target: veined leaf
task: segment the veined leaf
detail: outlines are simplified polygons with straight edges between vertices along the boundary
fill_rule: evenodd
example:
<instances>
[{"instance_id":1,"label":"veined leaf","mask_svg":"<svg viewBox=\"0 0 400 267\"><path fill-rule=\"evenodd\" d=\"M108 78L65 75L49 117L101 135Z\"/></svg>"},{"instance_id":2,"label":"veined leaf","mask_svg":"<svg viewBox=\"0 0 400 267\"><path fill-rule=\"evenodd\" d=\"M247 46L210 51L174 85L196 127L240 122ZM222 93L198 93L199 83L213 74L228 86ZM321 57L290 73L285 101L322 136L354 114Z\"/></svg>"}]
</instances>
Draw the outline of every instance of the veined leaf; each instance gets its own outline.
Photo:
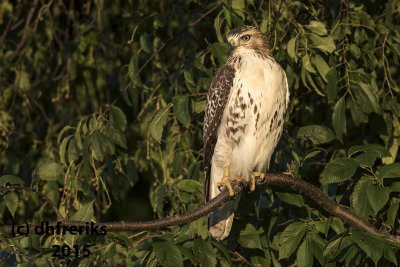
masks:
<instances>
[{"instance_id":1,"label":"veined leaf","mask_svg":"<svg viewBox=\"0 0 400 267\"><path fill-rule=\"evenodd\" d=\"M280 237L279 244L279 259L282 259L287 258L291 256L298 246L305 233L305 224L301 222L296 222L291 224L283 231L283 232Z\"/></svg>"},{"instance_id":2,"label":"veined leaf","mask_svg":"<svg viewBox=\"0 0 400 267\"><path fill-rule=\"evenodd\" d=\"M302 57L302 62L303 66L305 69L306 70L311 73L316 73L316 71L313 67L310 61L310 59L308 55L309 54L307 54Z\"/></svg>"},{"instance_id":3,"label":"veined leaf","mask_svg":"<svg viewBox=\"0 0 400 267\"><path fill-rule=\"evenodd\" d=\"M18 195L14 192L10 191L3 193L2 198L3 198L8 209L13 217L14 217L15 212L18 206L19 200Z\"/></svg>"},{"instance_id":4,"label":"veined leaf","mask_svg":"<svg viewBox=\"0 0 400 267\"><path fill-rule=\"evenodd\" d=\"M310 247L310 242L308 236L306 236L303 241L299 247L297 251L296 259L296 263L298 267L306 267L313 266L313 256L312 251Z\"/></svg>"},{"instance_id":5,"label":"veined leaf","mask_svg":"<svg viewBox=\"0 0 400 267\"><path fill-rule=\"evenodd\" d=\"M91 201L81 206L77 212L72 216L71 215L71 220L81 221L85 222L89 222L93 220L94 218L93 201Z\"/></svg>"},{"instance_id":6,"label":"veined leaf","mask_svg":"<svg viewBox=\"0 0 400 267\"><path fill-rule=\"evenodd\" d=\"M44 160L38 164L37 170L37 174L40 179L48 181L61 181L63 177L63 170L61 166L62 165L60 165L54 161L48 160Z\"/></svg>"},{"instance_id":7,"label":"veined leaf","mask_svg":"<svg viewBox=\"0 0 400 267\"><path fill-rule=\"evenodd\" d=\"M315 144L321 144L328 143L335 139L335 134L328 128L324 126L316 125L312 125L308 126L302 127L298 130L297 138L307 139L306 138L310 140Z\"/></svg>"},{"instance_id":8,"label":"veined leaf","mask_svg":"<svg viewBox=\"0 0 400 267\"><path fill-rule=\"evenodd\" d=\"M262 249L260 238L255 228L252 224L248 223L246 226L246 228L241 231L238 241L238 243L244 247L249 248L257 248Z\"/></svg>"},{"instance_id":9,"label":"veined leaf","mask_svg":"<svg viewBox=\"0 0 400 267\"><path fill-rule=\"evenodd\" d=\"M371 187L370 185L367 191L368 198L372 208L377 213L383 208L389 199L390 189L391 188L372 185Z\"/></svg>"},{"instance_id":10,"label":"veined leaf","mask_svg":"<svg viewBox=\"0 0 400 267\"><path fill-rule=\"evenodd\" d=\"M335 101L338 91L338 79L337 74L336 67L331 67L326 76L327 81L326 90L329 101Z\"/></svg>"},{"instance_id":11,"label":"veined leaf","mask_svg":"<svg viewBox=\"0 0 400 267\"><path fill-rule=\"evenodd\" d=\"M177 120L183 124L184 126L188 126L190 122L190 117L188 105L188 95L179 95L173 97L173 111L175 116Z\"/></svg>"},{"instance_id":12,"label":"veined leaf","mask_svg":"<svg viewBox=\"0 0 400 267\"><path fill-rule=\"evenodd\" d=\"M153 249L154 252L157 258L163 266L170 267L176 267L183 266L183 259L180 251L177 246L172 243L173 242L163 241L157 241L152 243Z\"/></svg>"},{"instance_id":13,"label":"veined leaf","mask_svg":"<svg viewBox=\"0 0 400 267\"><path fill-rule=\"evenodd\" d=\"M400 163L392 163L384 166L377 172L377 177L381 179L388 178L400 178Z\"/></svg>"},{"instance_id":14,"label":"veined leaf","mask_svg":"<svg viewBox=\"0 0 400 267\"><path fill-rule=\"evenodd\" d=\"M22 184L25 182L22 179L16 176L12 175L2 175L0 178L0 186L5 186L7 183L12 184Z\"/></svg>"},{"instance_id":15,"label":"veined leaf","mask_svg":"<svg viewBox=\"0 0 400 267\"><path fill-rule=\"evenodd\" d=\"M298 59L296 52L296 37L294 37L290 40L289 41L287 45L287 51L290 57L294 59L296 63Z\"/></svg>"},{"instance_id":16,"label":"veined leaf","mask_svg":"<svg viewBox=\"0 0 400 267\"><path fill-rule=\"evenodd\" d=\"M373 260L376 265L383 254L385 246L382 241L372 235L370 235L363 233L355 231L352 231L352 235L351 236L352 238L357 244L367 255L369 257Z\"/></svg>"},{"instance_id":17,"label":"veined leaf","mask_svg":"<svg viewBox=\"0 0 400 267\"><path fill-rule=\"evenodd\" d=\"M369 166L372 166L377 158L379 157L380 158L384 157L391 156L389 152L385 147L375 144L369 144L365 145L360 145L354 146L349 149L347 153L350 156L354 155L353 154L361 152L361 154L353 158L361 164Z\"/></svg>"},{"instance_id":18,"label":"veined leaf","mask_svg":"<svg viewBox=\"0 0 400 267\"><path fill-rule=\"evenodd\" d=\"M158 142L160 142L162 137L162 133L165 125L166 125L169 113L169 111L173 104L171 103L167 105L167 106L156 111L154 116L151 121L149 126L150 128L150 132L153 138Z\"/></svg>"},{"instance_id":19,"label":"veined leaf","mask_svg":"<svg viewBox=\"0 0 400 267\"><path fill-rule=\"evenodd\" d=\"M324 81L327 82L327 73L328 73L330 69L328 65L324 59L319 55L316 55L311 58L311 61L315 66L318 72Z\"/></svg>"},{"instance_id":20,"label":"veined leaf","mask_svg":"<svg viewBox=\"0 0 400 267\"><path fill-rule=\"evenodd\" d=\"M362 177L357 183L352 194L350 198L351 205L354 209L355 213L362 218L367 218L370 208L370 204L368 200L368 194L366 193L370 188L372 184L373 183L372 178L366 177Z\"/></svg>"},{"instance_id":21,"label":"veined leaf","mask_svg":"<svg viewBox=\"0 0 400 267\"><path fill-rule=\"evenodd\" d=\"M313 45L317 48L324 52L331 53L336 49L336 47L333 38L330 36L322 37L312 33L309 36L310 40L311 40Z\"/></svg>"},{"instance_id":22,"label":"veined leaf","mask_svg":"<svg viewBox=\"0 0 400 267\"><path fill-rule=\"evenodd\" d=\"M324 184L336 183L346 181L350 179L355 172L358 167L358 164L356 160L351 158L339 158L330 162L325 168L322 174L321 173L322 178L321 182Z\"/></svg>"},{"instance_id":23,"label":"veined leaf","mask_svg":"<svg viewBox=\"0 0 400 267\"><path fill-rule=\"evenodd\" d=\"M367 96L372 107L374 112L378 114L380 114L381 113L380 108L378 97L374 91L373 90L371 86L360 81L359 86L366 95Z\"/></svg>"},{"instance_id":24,"label":"veined leaf","mask_svg":"<svg viewBox=\"0 0 400 267\"><path fill-rule=\"evenodd\" d=\"M336 133L337 138L342 142L343 142L343 133L345 133L346 129L346 125L345 106L345 96L344 96L339 99L339 100L335 105L334 110L332 116L332 124L334 129Z\"/></svg>"},{"instance_id":25,"label":"veined leaf","mask_svg":"<svg viewBox=\"0 0 400 267\"><path fill-rule=\"evenodd\" d=\"M206 106L206 100L200 101L193 101L193 99L191 103L192 109L192 111L196 113L200 113L204 111Z\"/></svg>"},{"instance_id":26,"label":"veined leaf","mask_svg":"<svg viewBox=\"0 0 400 267\"><path fill-rule=\"evenodd\" d=\"M314 33L317 34L321 36L327 35L327 31L324 24L322 22L316 21L310 21L309 25L305 25L305 27L306 27Z\"/></svg>"},{"instance_id":27,"label":"veined leaf","mask_svg":"<svg viewBox=\"0 0 400 267\"><path fill-rule=\"evenodd\" d=\"M93 154L94 158L99 161L103 161L103 146L102 139L100 133L96 130L92 132L91 138L92 142Z\"/></svg>"},{"instance_id":28,"label":"veined leaf","mask_svg":"<svg viewBox=\"0 0 400 267\"><path fill-rule=\"evenodd\" d=\"M216 254L211 244L205 240L201 239L202 238L198 238L194 240L193 245L193 249L194 255L197 260L202 267L215 266L217 262L216 259Z\"/></svg>"},{"instance_id":29,"label":"veined leaf","mask_svg":"<svg viewBox=\"0 0 400 267\"><path fill-rule=\"evenodd\" d=\"M127 120L124 112L118 107L114 105L114 106L111 107L110 112L110 121L114 123L121 131L125 131L127 124Z\"/></svg>"}]
</instances>

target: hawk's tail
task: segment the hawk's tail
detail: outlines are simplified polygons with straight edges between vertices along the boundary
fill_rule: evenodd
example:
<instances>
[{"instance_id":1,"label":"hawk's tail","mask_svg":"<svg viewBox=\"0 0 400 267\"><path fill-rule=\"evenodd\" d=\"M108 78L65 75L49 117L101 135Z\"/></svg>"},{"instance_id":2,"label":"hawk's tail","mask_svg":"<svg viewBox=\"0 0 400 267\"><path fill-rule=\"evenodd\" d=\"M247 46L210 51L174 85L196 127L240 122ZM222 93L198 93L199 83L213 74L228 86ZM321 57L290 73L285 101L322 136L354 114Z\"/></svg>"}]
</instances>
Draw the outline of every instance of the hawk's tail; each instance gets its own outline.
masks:
<instances>
[{"instance_id":1,"label":"hawk's tail","mask_svg":"<svg viewBox=\"0 0 400 267\"><path fill-rule=\"evenodd\" d=\"M238 205L240 199L240 195L231 200L227 202L222 206L215 211L209 216L208 223L208 228L209 232L215 239L220 240L226 238L229 234L231 230L232 225L234 216L234 212Z\"/></svg>"}]
</instances>

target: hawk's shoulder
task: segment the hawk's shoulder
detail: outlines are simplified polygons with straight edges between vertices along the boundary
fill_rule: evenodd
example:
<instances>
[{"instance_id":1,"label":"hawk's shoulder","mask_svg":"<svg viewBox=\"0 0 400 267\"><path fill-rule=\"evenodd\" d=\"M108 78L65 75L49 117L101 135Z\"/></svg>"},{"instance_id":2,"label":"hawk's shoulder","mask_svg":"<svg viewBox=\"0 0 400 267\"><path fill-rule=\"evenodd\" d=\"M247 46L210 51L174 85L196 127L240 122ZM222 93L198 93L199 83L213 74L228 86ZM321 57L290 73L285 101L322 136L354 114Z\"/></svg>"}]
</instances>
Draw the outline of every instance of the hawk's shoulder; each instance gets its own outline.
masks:
<instances>
[{"instance_id":1,"label":"hawk's shoulder","mask_svg":"<svg viewBox=\"0 0 400 267\"><path fill-rule=\"evenodd\" d=\"M205 192L206 202L208 199L208 186L210 177L211 165L211 160L214 152L214 148L218 138L217 134L223 114L235 76L236 70L234 66L230 64L225 64L218 69L213 79L207 96L207 101L204 120L203 131L204 157L203 162L205 174Z\"/></svg>"}]
</instances>

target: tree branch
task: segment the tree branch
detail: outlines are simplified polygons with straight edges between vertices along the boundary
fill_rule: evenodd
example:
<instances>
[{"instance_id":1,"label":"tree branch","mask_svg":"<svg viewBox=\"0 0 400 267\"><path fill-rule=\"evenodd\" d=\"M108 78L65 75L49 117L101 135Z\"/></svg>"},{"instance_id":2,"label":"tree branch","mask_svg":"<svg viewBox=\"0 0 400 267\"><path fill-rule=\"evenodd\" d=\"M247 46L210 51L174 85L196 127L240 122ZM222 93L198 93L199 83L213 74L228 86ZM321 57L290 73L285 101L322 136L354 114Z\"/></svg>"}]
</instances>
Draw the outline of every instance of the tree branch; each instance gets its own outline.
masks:
<instances>
[{"instance_id":1,"label":"tree branch","mask_svg":"<svg viewBox=\"0 0 400 267\"><path fill-rule=\"evenodd\" d=\"M281 185L294 190L314 200L323 210L347 223L354 228L361 231L378 236L385 237L400 244L400 236L386 234L375 228L369 223L345 209L341 207L327 196L318 188L301 179L285 174L265 174L265 178L256 180L257 185ZM98 223L95 225L99 227L105 226L107 231L143 231L166 228L170 226L186 224L208 215L217 209L232 198L225 187L220 194L216 197L192 211L181 215L150 221L138 222L126 222L122 221L118 222ZM67 226L87 226L86 222L66 220L62 219L57 222L49 222L50 227L59 224ZM245 189L247 185L241 184L234 184L233 188L236 195ZM17 189L27 190L27 187L19 186L7 186L5 189L10 189L19 190ZM2 226L6 232L11 233L11 226ZM5 190L1 187L0 192ZM56 207L52 203L51 207ZM37 225L31 225L32 228ZM49 199L45 200L50 203Z\"/></svg>"}]
</instances>

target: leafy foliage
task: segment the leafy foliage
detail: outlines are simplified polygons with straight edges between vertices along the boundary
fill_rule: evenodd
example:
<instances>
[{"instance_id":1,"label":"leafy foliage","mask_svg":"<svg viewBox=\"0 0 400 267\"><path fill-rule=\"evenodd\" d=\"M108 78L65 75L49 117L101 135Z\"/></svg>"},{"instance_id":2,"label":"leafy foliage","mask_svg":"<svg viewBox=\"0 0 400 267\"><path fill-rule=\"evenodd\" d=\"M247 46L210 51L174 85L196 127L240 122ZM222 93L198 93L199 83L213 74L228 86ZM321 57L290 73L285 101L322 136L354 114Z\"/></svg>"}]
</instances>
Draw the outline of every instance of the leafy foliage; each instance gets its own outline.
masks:
<instances>
[{"instance_id":1,"label":"leafy foliage","mask_svg":"<svg viewBox=\"0 0 400 267\"><path fill-rule=\"evenodd\" d=\"M399 0L377 1L336 0L288 1L221 0L217 1L119 1L17 1L3 0L0 6L0 186L23 183L45 194L56 206L64 218L85 221L128 220L133 213L141 220L166 217L191 211L203 203L202 124L206 95L214 73L227 59L229 49L223 37L234 27L245 24L257 26L268 36L272 53L287 73L291 96L284 134L270 166L272 172L290 171L296 176L318 186L335 201L387 233L395 234L399 232L400 174L399 154L400 134L400 68L400 4ZM359 232L321 210L313 203L286 188L276 186L259 188L253 193L243 193L230 238L219 243L208 238L206 218L202 218L187 225L135 235L128 233L108 233L104 236L90 235L35 235L13 240L0 228L0 262L4 265L28 264L103 265L228 266L239 261L264 266L288 266L295 262L299 266L334 266L338 263L347 266L397 266L400 260L399 245L382 238ZM57 219L54 212L33 192L0 191L0 220L2 224L49 221ZM91 255L77 257L72 253L61 258L52 256L55 245L78 246L81 252L87 245Z\"/></svg>"}]
</instances>

